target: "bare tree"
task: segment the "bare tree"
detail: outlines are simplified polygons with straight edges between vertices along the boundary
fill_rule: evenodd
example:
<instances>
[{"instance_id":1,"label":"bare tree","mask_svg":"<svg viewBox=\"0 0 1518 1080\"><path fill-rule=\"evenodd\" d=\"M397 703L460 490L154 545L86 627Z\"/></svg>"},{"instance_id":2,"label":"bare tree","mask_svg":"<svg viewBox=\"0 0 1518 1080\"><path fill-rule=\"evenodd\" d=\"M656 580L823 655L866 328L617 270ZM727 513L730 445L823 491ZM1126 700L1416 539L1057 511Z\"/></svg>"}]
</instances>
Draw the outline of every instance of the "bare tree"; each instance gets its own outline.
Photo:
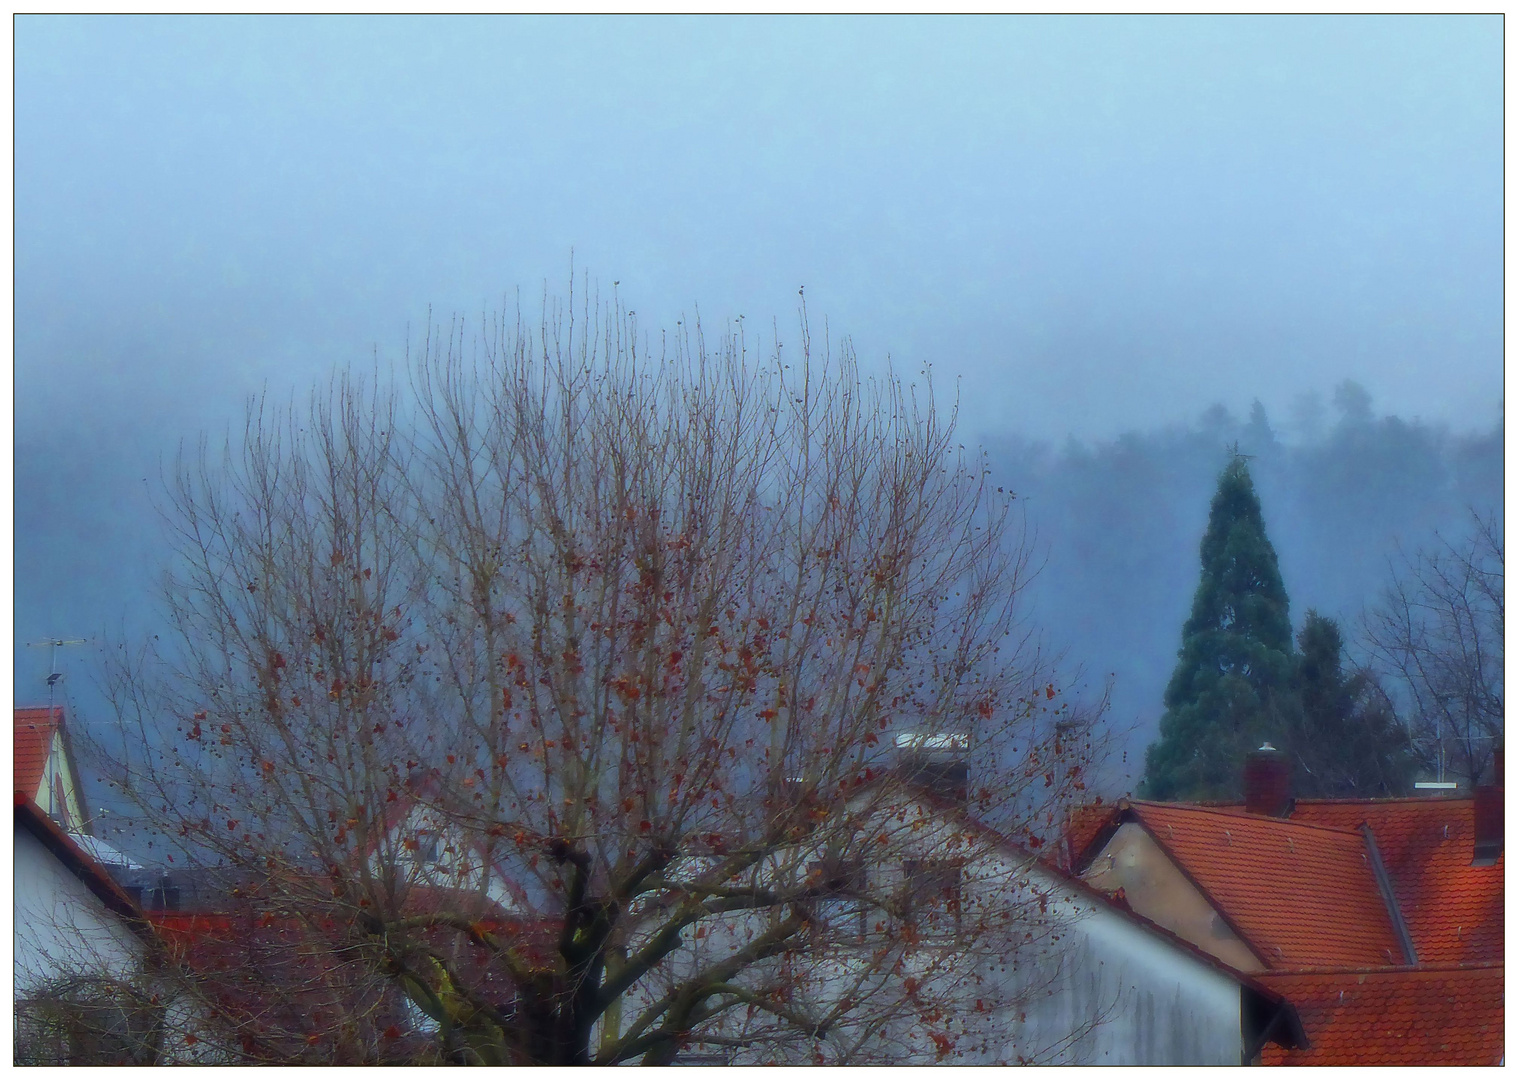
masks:
<instances>
[{"instance_id":1,"label":"bare tree","mask_svg":"<svg viewBox=\"0 0 1518 1080\"><path fill-rule=\"evenodd\" d=\"M684 1047L759 1060L855 1061L898 1055L906 1041L946 1055L955 1044L953 1002L996 997L978 972L1049 933L1038 895L973 888L986 832L931 824L902 807L933 792L1028 844L1054 830L1062 801L1080 789L1092 718L1071 706L1016 615L1028 557L1011 496L993 487L924 379L861 378L851 348L812 342L803 308L799 347L757 359L740 324L709 343L697 322L647 344L624 309L573 300L528 327L519 316L430 332L402 390L341 377L302 408L253 407L240 444L181 458L166 507L176 561L163 598L172 634L118 664L111 685L132 749L129 791L185 852L236 870L267 914L354 986L346 1044L312 1029L299 1052L308 1060L379 1060L397 995L448 1061L561 1063L670 1062ZM222 1022L268 1028L270 1012L228 1008ZM301 1047L301 1017L267 1046Z\"/></svg>"},{"instance_id":2,"label":"bare tree","mask_svg":"<svg viewBox=\"0 0 1518 1080\"><path fill-rule=\"evenodd\" d=\"M1504 540L1501 519L1494 515L1485 516L1472 512L1470 533L1457 541L1439 537L1436 546L1409 556L1377 606L1365 619L1364 633L1371 655L1402 691L1414 740L1426 767L1476 783L1487 770L1503 731Z\"/></svg>"}]
</instances>

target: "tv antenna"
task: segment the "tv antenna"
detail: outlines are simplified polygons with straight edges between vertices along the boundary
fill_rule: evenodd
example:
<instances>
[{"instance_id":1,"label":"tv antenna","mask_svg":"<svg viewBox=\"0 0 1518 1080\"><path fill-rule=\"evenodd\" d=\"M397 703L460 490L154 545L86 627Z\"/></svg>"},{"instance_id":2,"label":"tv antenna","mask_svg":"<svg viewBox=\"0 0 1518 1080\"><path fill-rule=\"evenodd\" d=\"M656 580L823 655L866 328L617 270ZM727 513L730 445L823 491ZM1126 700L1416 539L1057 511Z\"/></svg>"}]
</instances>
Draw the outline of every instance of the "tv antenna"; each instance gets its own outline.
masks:
<instances>
[{"instance_id":1,"label":"tv antenna","mask_svg":"<svg viewBox=\"0 0 1518 1080\"><path fill-rule=\"evenodd\" d=\"M48 710L50 718L54 707L54 700L57 683L63 678L62 672L58 670L57 661L57 651L59 647L87 644L89 639L66 639L57 638L28 643L28 647L51 647L50 664L50 672L46 679L49 690Z\"/></svg>"}]
</instances>

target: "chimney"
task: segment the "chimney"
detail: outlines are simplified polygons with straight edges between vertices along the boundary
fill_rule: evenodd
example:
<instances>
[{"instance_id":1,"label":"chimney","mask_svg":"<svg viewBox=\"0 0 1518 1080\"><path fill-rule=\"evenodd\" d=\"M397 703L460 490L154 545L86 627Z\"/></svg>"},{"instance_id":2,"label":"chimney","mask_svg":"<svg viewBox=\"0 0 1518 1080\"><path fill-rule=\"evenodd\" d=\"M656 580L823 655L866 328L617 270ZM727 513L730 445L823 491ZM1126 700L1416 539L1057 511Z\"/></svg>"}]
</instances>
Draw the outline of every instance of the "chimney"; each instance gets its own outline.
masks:
<instances>
[{"instance_id":1,"label":"chimney","mask_svg":"<svg viewBox=\"0 0 1518 1080\"><path fill-rule=\"evenodd\" d=\"M1504 836L1504 775L1503 750L1499 748L1494 751L1493 772L1493 783L1476 787L1474 793L1474 826L1475 834L1472 866L1493 866L1502 853Z\"/></svg>"},{"instance_id":2,"label":"chimney","mask_svg":"<svg viewBox=\"0 0 1518 1080\"><path fill-rule=\"evenodd\" d=\"M1247 812L1264 816L1279 817L1289 816L1293 802L1291 795L1291 763L1286 755L1267 742L1246 757L1243 774L1245 808Z\"/></svg>"},{"instance_id":3,"label":"chimney","mask_svg":"<svg viewBox=\"0 0 1518 1080\"><path fill-rule=\"evenodd\" d=\"M969 736L964 734L924 735L916 733L897 735L898 769L900 775L937 796L962 804L968 801L968 764Z\"/></svg>"}]
</instances>

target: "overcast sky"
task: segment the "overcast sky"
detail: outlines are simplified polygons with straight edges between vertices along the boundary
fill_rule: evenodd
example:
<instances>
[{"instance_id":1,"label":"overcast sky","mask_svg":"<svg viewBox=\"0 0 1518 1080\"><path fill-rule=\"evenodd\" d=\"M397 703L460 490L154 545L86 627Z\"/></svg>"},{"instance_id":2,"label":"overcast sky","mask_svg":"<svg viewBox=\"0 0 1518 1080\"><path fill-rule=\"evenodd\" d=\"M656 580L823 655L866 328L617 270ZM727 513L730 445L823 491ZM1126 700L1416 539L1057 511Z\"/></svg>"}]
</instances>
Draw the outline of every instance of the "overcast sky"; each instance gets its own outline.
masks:
<instances>
[{"instance_id":1,"label":"overcast sky","mask_svg":"<svg viewBox=\"0 0 1518 1080\"><path fill-rule=\"evenodd\" d=\"M566 283L571 262L619 289L647 327L688 312L790 326L800 285L814 314L853 338L866 365L893 359L959 379L971 434L1090 438L1192 417L1216 400L1242 412L1256 396L1279 418L1299 395L1359 380L1380 410L1486 428L1498 416L1502 387L1502 22L1488 18L503 19L18 18L15 35L15 256L18 636L70 634L114 623L144 564L133 561L148 477L180 438L223 425L252 389L304 387L335 364L398 353L427 312L479 312L520 287L529 298Z\"/></svg>"}]
</instances>

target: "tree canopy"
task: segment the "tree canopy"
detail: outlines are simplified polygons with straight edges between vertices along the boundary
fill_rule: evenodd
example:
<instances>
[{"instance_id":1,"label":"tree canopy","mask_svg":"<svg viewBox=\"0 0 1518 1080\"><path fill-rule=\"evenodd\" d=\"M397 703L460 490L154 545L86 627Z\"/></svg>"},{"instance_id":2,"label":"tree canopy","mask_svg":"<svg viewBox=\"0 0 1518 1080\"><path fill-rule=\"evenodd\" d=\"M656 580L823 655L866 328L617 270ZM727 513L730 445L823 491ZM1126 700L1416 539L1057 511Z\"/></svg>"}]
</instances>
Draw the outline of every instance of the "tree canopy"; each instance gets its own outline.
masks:
<instances>
[{"instance_id":1,"label":"tree canopy","mask_svg":"<svg viewBox=\"0 0 1518 1080\"><path fill-rule=\"evenodd\" d=\"M740 325L708 342L698 324L679 327L651 354L627 311L548 307L538 327L501 317L470 342L460 327L431 336L411 365L409 393L343 376L300 409L252 408L242 440L182 459L165 507L176 554L163 599L175 632L118 665L112 691L131 738L128 790L157 826L202 861L232 868L304 959L323 955L339 1001L371 1002L377 1018L398 991L437 1026L440 1054L470 1062L666 1063L687 1046L770 1048L783 1059L842 1061L894 1056L883 1039L903 1016L945 1041L955 1015L935 995L947 957L1006 959L1040 934L1038 908L961 906L957 868L974 855L952 842L926 857L906 826L882 825L878 811L901 785L901 747L956 748L971 767L961 795L974 813L1033 843L1052 831L1060 801L1080 789L1086 734L1021 625L1016 604L1027 566L1010 498L955 438L953 411L896 375L862 379L849 350L813 346L803 317L799 350L756 359ZM386 1023L352 1006L342 1028L270 1032L268 1000L239 1012L235 997L221 1009L275 1060L376 1060ZM933 918L952 923L956 951L924 946Z\"/></svg>"},{"instance_id":2,"label":"tree canopy","mask_svg":"<svg viewBox=\"0 0 1518 1080\"><path fill-rule=\"evenodd\" d=\"M1299 635L1295 685L1297 699L1281 747L1291 756L1294 766L1293 792L1306 797L1373 797L1403 794L1411 783L1414 763L1408 732L1398 720L1391 702L1368 670L1344 671L1344 640L1338 622L1309 609Z\"/></svg>"},{"instance_id":3,"label":"tree canopy","mask_svg":"<svg viewBox=\"0 0 1518 1080\"><path fill-rule=\"evenodd\" d=\"M1490 775L1494 753L1504 736L1504 530L1500 514L1472 511L1465 536L1436 535L1432 544L1404 558L1394 577L1364 620L1364 638L1376 663L1399 693L1409 715L1419 765L1431 775L1475 784Z\"/></svg>"},{"instance_id":4,"label":"tree canopy","mask_svg":"<svg viewBox=\"0 0 1518 1080\"><path fill-rule=\"evenodd\" d=\"M1288 600L1245 457L1236 453L1219 477L1200 551L1201 574L1189 618L1184 625L1178 663L1166 688L1159 740L1148 749L1143 789L1149 797L1163 799L1226 797L1237 793L1244 754L1283 727L1290 696L1293 666Z\"/></svg>"}]
</instances>

